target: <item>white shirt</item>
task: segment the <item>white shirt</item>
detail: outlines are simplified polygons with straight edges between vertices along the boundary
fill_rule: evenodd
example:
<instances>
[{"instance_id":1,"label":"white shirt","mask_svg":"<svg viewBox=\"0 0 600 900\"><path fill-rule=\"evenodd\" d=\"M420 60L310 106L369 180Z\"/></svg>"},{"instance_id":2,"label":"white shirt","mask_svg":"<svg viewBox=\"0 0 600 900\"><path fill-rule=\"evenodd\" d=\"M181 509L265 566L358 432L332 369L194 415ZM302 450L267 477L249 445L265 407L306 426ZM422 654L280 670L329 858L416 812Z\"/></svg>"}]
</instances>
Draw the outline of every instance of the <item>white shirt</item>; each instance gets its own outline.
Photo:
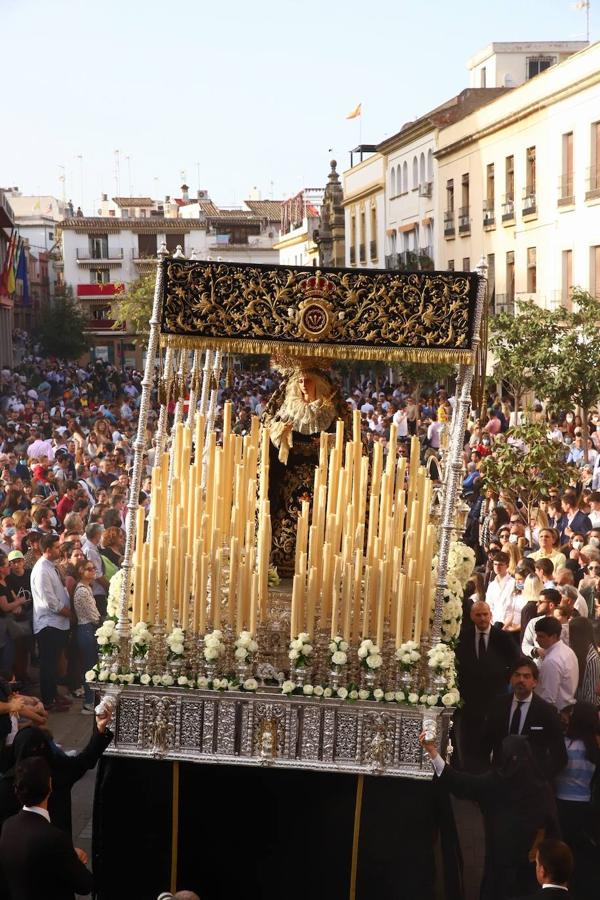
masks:
<instances>
[{"instance_id":1,"label":"white shirt","mask_svg":"<svg viewBox=\"0 0 600 900\"><path fill-rule=\"evenodd\" d=\"M69 619L58 613L61 609L70 605L69 595L62 581L54 563L42 556L35 564L31 573L31 588L33 600L33 630L35 634L39 633L42 629L49 626L61 630L68 630L70 626Z\"/></svg>"},{"instance_id":2,"label":"white shirt","mask_svg":"<svg viewBox=\"0 0 600 900\"><path fill-rule=\"evenodd\" d=\"M567 886L550 883L547 883L542 885L542 890L546 888L550 888L563 890L564 891L568 891L568 890Z\"/></svg>"},{"instance_id":3,"label":"white shirt","mask_svg":"<svg viewBox=\"0 0 600 900\"><path fill-rule=\"evenodd\" d=\"M392 419L393 423L397 426L397 433L399 437L406 437L408 434L408 421L407 414L406 410L397 410L394 414Z\"/></svg>"},{"instance_id":4,"label":"white shirt","mask_svg":"<svg viewBox=\"0 0 600 900\"><path fill-rule=\"evenodd\" d=\"M509 729L515 711L519 702L521 703L520 711L521 711L518 733L521 736L526 717L528 714L533 694L530 694L524 701L518 701L514 695L510 710L508 724Z\"/></svg>"},{"instance_id":5,"label":"white shirt","mask_svg":"<svg viewBox=\"0 0 600 900\"><path fill-rule=\"evenodd\" d=\"M561 639L549 647L540 663L539 669L540 673L536 691L538 695L554 705L559 711L566 707L575 703L575 694L578 686L579 670L578 661L575 654Z\"/></svg>"},{"instance_id":6,"label":"white shirt","mask_svg":"<svg viewBox=\"0 0 600 900\"><path fill-rule=\"evenodd\" d=\"M486 593L486 601L491 608L493 622L504 622L506 618L506 613L510 603L512 595L515 589L515 579L507 573L501 581L497 575L489 584Z\"/></svg>"},{"instance_id":7,"label":"white shirt","mask_svg":"<svg viewBox=\"0 0 600 900\"><path fill-rule=\"evenodd\" d=\"M47 809L37 806L27 806L25 805L21 808L25 811L36 813L44 818L50 823L50 817Z\"/></svg>"}]
</instances>

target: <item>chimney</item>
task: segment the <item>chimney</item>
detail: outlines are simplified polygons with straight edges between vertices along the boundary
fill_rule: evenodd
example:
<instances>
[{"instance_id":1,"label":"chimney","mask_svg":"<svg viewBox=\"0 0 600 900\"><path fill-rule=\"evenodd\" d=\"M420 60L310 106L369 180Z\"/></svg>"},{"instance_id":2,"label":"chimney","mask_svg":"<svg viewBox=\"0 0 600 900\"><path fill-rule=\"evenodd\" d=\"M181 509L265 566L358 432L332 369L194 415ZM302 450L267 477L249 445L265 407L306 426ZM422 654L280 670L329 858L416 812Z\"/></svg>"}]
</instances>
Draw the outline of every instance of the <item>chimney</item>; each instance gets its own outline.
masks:
<instances>
[{"instance_id":1,"label":"chimney","mask_svg":"<svg viewBox=\"0 0 600 900\"><path fill-rule=\"evenodd\" d=\"M188 201L189 199L189 187L188 185L184 183L185 184L181 185L182 197L183 200Z\"/></svg>"},{"instance_id":2,"label":"chimney","mask_svg":"<svg viewBox=\"0 0 600 900\"><path fill-rule=\"evenodd\" d=\"M108 195L105 193L103 193L102 196L102 202L107 202L108 200Z\"/></svg>"}]
</instances>

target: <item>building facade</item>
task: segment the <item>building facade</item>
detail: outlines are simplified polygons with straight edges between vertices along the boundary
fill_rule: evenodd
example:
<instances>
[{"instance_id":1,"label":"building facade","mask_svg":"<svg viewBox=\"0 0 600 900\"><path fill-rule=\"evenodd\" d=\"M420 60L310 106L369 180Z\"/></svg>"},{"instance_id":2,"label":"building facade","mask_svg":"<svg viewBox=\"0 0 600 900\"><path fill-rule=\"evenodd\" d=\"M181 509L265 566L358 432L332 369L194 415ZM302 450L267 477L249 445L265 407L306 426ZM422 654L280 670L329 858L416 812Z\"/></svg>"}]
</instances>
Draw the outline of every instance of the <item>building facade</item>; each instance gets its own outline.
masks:
<instances>
[{"instance_id":1,"label":"building facade","mask_svg":"<svg viewBox=\"0 0 600 900\"><path fill-rule=\"evenodd\" d=\"M13 367L13 343L12 339L13 327L13 297L7 286L7 269L10 262L10 253L11 239L14 229L14 213L5 191L0 190L0 367Z\"/></svg>"},{"instance_id":2,"label":"building facade","mask_svg":"<svg viewBox=\"0 0 600 900\"><path fill-rule=\"evenodd\" d=\"M386 159L382 153L365 151L369 154L343 174L345 224L346 266L356 266L364 268L384 268L385 247Z\"/></svg>"},{"instance_id":3,"label":"building facade","mask_svg":"<svg viewBox=\"0 0 600 900\"><path fill-rule=\"evenodd\" d=\"M442 268L471 270L483 256L488 264L491 300L495 311L513 311L517 300L530 299L547 308L570 305L573 285L600 295L600 43L577 52L440 132L436 161L440 185L436 214L444 223L437 236L438 258Z\"/></svg>"},{"instance_id":4,"label":"building facade","mask_svg":"<svg viewBox=\"0 0 600 900\"><path fill-rule=\"evenodd\" d=\"M281 203L281 224L278 239L273 248L278 252L278 262L283 265L314 266L318 265L319 259L319 248L316 240L320 224L320 214L326 189L318 188L305 188L293 197Z\"/></svg>"}]
</instances>

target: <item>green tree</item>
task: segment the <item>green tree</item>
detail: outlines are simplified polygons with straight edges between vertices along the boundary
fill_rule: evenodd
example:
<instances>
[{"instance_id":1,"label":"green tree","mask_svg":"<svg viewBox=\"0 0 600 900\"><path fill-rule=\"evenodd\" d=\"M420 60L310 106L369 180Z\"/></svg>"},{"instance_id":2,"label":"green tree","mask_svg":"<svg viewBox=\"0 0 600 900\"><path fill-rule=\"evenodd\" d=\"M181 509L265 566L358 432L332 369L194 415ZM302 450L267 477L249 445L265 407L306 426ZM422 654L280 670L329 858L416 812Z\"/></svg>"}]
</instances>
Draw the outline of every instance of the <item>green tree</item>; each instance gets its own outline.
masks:
<instances>
[{"instance_id":1,"label":"green tree","mask_svg":"<svg viewBox=\"0 0 600 900\"><path fill-rule=\"evenodd\" d=\"M506 440L494 444L494 452L482 460L481 471L485 486L497 492L502 490L516 507L519 499L523 505L519 512L527 526L531 520L532 510L539 505L540 498L548 497L550 488L562 488L566 481L577 480L577 468L565 465L564 446L549 439L545 425L529 424L509 429L506 433Z\"/></svg>"},{"instance_id":2,"label":"green tree","mask_svg":"<svg viewBox=\"0 0 600 900\"><path fill-rule=\"evenodd\" d=\"M121 329L126 322L129 331L135 333L137 342L145 343L149 330L149 322L151 315L156 277L155 272L142 276L128 286L123 294L119 294L111 306L111 314L115 320L114 329Z\"/></svg>"},{"instance_id":3,"label":"green tree","mask_svg":"<svg viewBox=\"0 0 600 900\"><path fill-rule=\"evenodd\" d=\"M530 390L536 390L547 373L548 362L554 345L559 326L556 313L541 308L530 301L517 303L518 311L517 316L505 312L491 318L490 325L489 349L495 360L493 372L496 379L503 381L513 399L515 412L519 410L523 395Z\"/></svg>"},{"instance_id":4,"label":"green tree","mask_svg":"<svg viewBox=\"0 0 600 900\"><path fill-rule=\"evenodd\" d=\"M42 310L35 333L36 338L43 356L54 356L64 359L78 359L88 348L89 342L84 333L86 319L74 299L72 289L68 286L55 294L53 303L47 306Z\"/></svg>"},{"instance_id":5,"label":"green tree","mask_svg":"<svg viewBox=\"0 0 600 900\"><path fill-rule=\"evenodd\" d=\"M588 463L588 420L591 409L600 399L600 301L587 292L575 287L572 294L573 311L560 310L555 314L558 324L548 368L538 380L537 392L557 408L573 405L580 407L584 442L584 461Z\"/></svg>"}]
</instances>

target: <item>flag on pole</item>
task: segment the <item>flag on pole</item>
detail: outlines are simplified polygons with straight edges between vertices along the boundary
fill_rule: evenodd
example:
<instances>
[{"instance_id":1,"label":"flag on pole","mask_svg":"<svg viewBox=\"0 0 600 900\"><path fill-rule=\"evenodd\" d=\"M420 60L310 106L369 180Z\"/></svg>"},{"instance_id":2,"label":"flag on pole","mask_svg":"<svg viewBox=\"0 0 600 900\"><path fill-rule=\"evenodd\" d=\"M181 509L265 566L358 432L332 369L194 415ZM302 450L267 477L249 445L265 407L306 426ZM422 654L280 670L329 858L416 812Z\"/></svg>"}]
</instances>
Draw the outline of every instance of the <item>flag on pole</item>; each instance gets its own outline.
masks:
<instances>
[{"instance_id":1,"label":"flag on pole","mask_svg":"<svg viewBox=\"0 0 600 900\"><path fill-rule=\"evenodd\" d=\"M346 119L353 119L357 117L361 116L362 108L362 103L359 103L351 112L351 113L346 116Z\"/></svg>"},{"instance_id":2,"label":"flag on pole","mask_svg":"<svg viewBox=\"0 0 600 900\"><path fill-rule=\"evenodd\" d=\"M17 240L17 231L13 230L7 247L5 259L0 281L0 294L7 297L12 292L9 287L11 277L14 273L13 265L14 261L14 256Z\"/></svg>"},{"instance_id":3,"label":"flag on pole","mask_svg":"<svg viewBox=\"0 0 600 900\"><path fill-rule=\"evenodd\" d=\"M27 254L24 246L22 244L15 274L17 280L21 280L22 284L22 288L21 301L22 305L29 305L30 296L29 291L27 260Z\"/></svg>"},{"instance_id":4,"label":"flag on pole","mask_svg":"<svg viewBox=\"0 0 600 900\"><path fill-rule=\"evenodd\" d=\"M10 266L8 270L7 285L7 291L9 295L15 294L16 284L16 274L21 251L22 245L22 241L20 237L17 237L15 243Z\"/></svg>"}]
</instances>

